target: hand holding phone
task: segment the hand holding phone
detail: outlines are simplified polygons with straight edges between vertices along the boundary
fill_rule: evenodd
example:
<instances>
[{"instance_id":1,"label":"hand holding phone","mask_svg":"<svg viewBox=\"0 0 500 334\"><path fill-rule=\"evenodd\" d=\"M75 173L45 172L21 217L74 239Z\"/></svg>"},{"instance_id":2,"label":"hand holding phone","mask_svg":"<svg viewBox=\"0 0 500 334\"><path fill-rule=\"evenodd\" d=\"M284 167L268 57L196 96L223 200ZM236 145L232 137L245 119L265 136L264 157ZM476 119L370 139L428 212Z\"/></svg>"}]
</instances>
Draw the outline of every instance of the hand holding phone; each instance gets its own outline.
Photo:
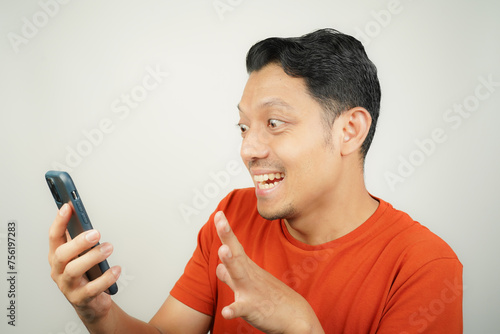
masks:
<instances>
[{"instance_id":1,"label":"hand holding phone","mask_svg":"<svg viewBox=\"0 0 500 334\"><path fill-rule=\"evenodd\" d=\"M68 173L60 171L49 171L44 175L56 204L59 209L66 203L68 203L72 210L72 214L67 226L67 230L72 239L76 238L80 234L86 231L94 229L92 225L76 187ZM89 281L92 281L99 277L110 268L106 259L105 259L86 271L86 275ZM112 295L117 293L118 289L117 284L113 282L105 292ZM92 248L99 246L98 241Z\"/></svg>"}]
</instances>

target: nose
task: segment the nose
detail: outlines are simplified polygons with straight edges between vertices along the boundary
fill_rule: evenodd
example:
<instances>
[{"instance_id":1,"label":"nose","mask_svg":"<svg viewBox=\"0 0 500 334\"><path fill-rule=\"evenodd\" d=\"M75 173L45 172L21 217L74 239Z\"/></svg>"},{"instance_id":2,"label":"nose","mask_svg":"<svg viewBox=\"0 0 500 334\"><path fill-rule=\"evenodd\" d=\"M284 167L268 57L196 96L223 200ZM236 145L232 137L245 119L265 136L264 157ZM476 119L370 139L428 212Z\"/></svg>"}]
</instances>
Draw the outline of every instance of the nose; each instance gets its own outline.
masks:
<instances>
[{"instance_id":1,"label":"nose","mask_svg":"<svg viewBox=\"0 0 500 334\"><path fill-rule=\"evenodd\" d=\"M269 154L269 141L265 134L260 131L256 129L249 129L246 133L243 139L240 153L242 158L245 163L255 160L262 159L266 158Z\"/></svg>"}]
</instances>

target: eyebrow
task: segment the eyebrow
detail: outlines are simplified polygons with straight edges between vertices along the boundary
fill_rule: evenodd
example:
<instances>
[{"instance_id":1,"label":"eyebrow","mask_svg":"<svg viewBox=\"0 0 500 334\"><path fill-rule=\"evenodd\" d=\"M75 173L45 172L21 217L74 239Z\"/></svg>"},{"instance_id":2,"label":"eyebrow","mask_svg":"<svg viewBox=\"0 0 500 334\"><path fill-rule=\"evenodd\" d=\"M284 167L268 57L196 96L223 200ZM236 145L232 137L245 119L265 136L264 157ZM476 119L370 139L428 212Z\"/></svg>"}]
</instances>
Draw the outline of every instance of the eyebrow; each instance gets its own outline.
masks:
<instances>
[{"instance_id":1,"label":"eyebrow","mask_svg":"<svg viewBox=\"0 0 500 334\"><path fill-rule=\"evenodd\" d=\"M259 103L259 107L273 107L275 106L284 108L288 110L294 110L294 109L291 105L287 103L283 100L279 98L271 98L267 100L266 100L260 104ZM238 103L237 107L239 111L244 113L245 112L241 109L239 104Z\"/></svg>"}]
</instances>

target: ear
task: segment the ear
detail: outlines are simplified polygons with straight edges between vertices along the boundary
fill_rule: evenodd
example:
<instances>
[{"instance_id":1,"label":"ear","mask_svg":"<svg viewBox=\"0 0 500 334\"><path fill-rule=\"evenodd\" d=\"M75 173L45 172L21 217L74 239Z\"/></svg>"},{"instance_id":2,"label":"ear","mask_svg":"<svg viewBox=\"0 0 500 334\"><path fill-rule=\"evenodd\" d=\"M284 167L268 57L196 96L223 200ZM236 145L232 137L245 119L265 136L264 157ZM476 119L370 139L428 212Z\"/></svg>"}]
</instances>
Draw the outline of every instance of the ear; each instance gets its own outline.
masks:
<instances>
[{"instance_id":1,"label":"ear","mask_svg":"<svg viewBox=\"0 0 500 334\"><path fill-rule=\"evenodd\" d=\"M372 119L370 114L365 108L359 107L355 107L345 112L340 116L342 121L342 129L341 148L340 152L342 156L346 156L358 151L362 145L370 129Z\"/></svg>"}]
</instances>

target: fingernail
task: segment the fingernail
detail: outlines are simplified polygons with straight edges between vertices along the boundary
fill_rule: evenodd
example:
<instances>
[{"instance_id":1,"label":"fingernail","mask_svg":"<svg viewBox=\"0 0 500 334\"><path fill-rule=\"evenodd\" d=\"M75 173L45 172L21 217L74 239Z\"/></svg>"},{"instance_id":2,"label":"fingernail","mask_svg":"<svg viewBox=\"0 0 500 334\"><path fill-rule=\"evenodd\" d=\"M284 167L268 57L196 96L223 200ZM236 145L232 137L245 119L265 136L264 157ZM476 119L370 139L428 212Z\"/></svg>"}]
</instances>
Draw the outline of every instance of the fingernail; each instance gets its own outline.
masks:
<instances>
[{"instance_id":1,"label":"fingernail","mask_svg":"<svg viewBox=\"0 0 500 334\"><path fill-rule=\"evenodd\" d=\"M215 214L214 219L215 220L220 220L220 219L222 215L222 211L219 211Z\"/></svg>"},{"instance_id":2,"label":"fingernail","mask_svg":"<svg viewBox=\"0 0 500 334\"><path fill-rule=\"evenodd\" d=\"M113 248L111 244L107 243L106 243L102 245L100 249L101 253L102 253L107 255L111 253Z\"/></svg>"},{"instance_id":3,"label":"fingernail","mask_svg":"<svg viewBox=\"0 0 500 334\"><path fill-rule=\"evenodd\" d=\"M230 308L226 307L224 308L223 308L222 312L221 312L224 318L231 318L233 314L233 312Z\"/></svg>"},{"instance_id":4,"label":"fingernail","mask_svg":"<svg viewBox=\"0 0 500 334\"><path fill-rule=\"evenodd\" d=\"M226 233L230 231L230 227L228 223L226 222L228 221L222 221L218 222L218 224L219 228L222 228L223 232L227 232Z\"/></svg>"},{"instance_id":5,"label":"fingernail","mask_svg":"<svg viewBox=\"0 0 500 334\"><path fill-rule=\"evenodd\" d=\"M98 240L98 235L97 231L93 230L92 230L85 235L85 239L89 242L97 242Z\"/></svg>"},{"instance_id":6,"label":"fingernail","mask_svg":"<svg viewBox=\"0 0 500 334\"><path fill-rule=\"evenodd\" d=\"M59 212L60 216L66 216L68 212L69 206L66 202L60 209Z\"/></svg>"},{"instance_id":7,"label":"fingernail","mask_svg":"<svg viewBox=\"0 0 500 334\"><path fill-rule=\"evenodd\" d=\"M112 273L115 277L119 277L119 276L121 273L121 268L119 266L115 266L110 269Z\"/></svg>"},{"instance_id":8,"label":"fingernail","mask_svg":"<svg viewBox=\"0 0 500 334\"><path fill-rule=\"evenodd\" d=\"M232 253L229 247L230 246L224 245L220 247L226 248L222 251L226 253L226 257L228 258L232 258Z\"/></svg>"},{"instance_id":9,"label":"fingernail","mask_svg":"<svg viewBox=\"0 0 500 334\"><path fill-rule=\"evenodd\" d=\"M227 219L223 219L224 216L222 211L218 211L220 212L217 212L215 217L217 221L218 219L219 221L218 223L221 228L222 226L223 231L227 233L228 232L230 231L230 227L228 222Z\"/></svg>"}]
</instances>

